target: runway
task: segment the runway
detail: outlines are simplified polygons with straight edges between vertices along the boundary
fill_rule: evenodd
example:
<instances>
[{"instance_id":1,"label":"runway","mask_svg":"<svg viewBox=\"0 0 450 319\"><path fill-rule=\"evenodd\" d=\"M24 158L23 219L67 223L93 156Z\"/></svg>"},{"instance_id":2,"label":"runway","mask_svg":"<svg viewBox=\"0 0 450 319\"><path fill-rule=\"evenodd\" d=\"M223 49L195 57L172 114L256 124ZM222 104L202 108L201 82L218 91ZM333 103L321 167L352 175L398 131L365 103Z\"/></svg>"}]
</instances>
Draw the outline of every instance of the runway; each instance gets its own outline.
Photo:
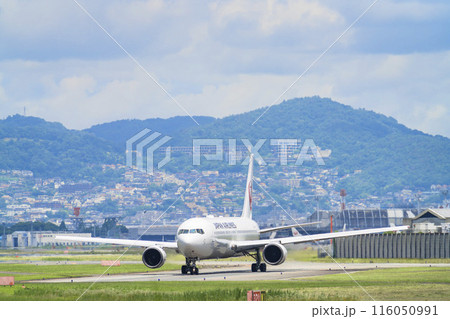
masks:
<instances>
[{"instance_id":1,"label":"runway","mask_svg":"<svg viewBox=\"0 0 450 319\"><path fill-rule=\"evenodd\" d=\"M182 275L180 271L151 271L144 273L120 274L110 274L106 273L102 276L95 276L72 278L66 278L39 280L27 281L35 283L62 283L113 282L162 281L237 281L287 280L343 273L350 273L381 268L416 267L431 266L423 264L408 264L404 263L392 264L369 264L365 263L357 264L316 263L308 262L288 262L279 266L268 266L265 273L260 272L252 273L250 269L250 263L240 262L223 263L206 262L199 264L200 271L199 275ZM450 266L449 264L434 264L430 267L439 267Z\"/></svg>"}]
</instances>

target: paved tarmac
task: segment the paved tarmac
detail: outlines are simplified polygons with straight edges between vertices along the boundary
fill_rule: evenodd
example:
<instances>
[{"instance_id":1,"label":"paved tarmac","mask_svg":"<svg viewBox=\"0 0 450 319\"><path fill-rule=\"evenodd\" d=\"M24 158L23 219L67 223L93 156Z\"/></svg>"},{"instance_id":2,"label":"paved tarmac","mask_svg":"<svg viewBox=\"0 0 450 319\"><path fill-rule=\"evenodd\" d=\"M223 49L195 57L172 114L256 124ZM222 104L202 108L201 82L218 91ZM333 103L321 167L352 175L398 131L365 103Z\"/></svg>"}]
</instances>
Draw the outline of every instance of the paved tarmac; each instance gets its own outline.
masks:
<instances>
[{"instance_id":1,"label":"paved tarmac","mask_svg":"<svg viewBox=\"0 0 450 319\"><path fill-rule=\"evenodd\" d=\"M30 281L36 283L50 283L91 282L124 282L147 281L221 281L225 280L232 281L249 281L272 280L286 280L324 275L343 273L347 272L350 273L380 268L416 267L431 266L424 264L389 263L383 264L373 264L367 263L355 264L351 263L347 264L325 263L297 262L287 262L279 266L267 266L267 272L263 273L260 272L252 273L250 269L250 263L242 262L230 262L226 263L208 262L199 263L200 273L197 275L182 275L180 271L150 271L146 273L120 274L84 277L51 279ZM431 267L449 267L450 264L432 264Z\"/></svg>"}]
</instances>

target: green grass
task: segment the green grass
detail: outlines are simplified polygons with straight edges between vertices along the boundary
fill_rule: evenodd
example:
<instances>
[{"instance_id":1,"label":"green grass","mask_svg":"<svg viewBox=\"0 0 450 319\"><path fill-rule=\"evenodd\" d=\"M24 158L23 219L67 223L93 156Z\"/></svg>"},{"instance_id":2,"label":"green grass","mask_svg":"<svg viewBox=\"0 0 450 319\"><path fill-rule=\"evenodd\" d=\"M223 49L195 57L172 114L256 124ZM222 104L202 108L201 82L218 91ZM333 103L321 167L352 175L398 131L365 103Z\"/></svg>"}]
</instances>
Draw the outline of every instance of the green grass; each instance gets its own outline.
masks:
<instances>
[{"instance_id":1,"label":"green grass","mask_svg":"<svg viewBox=\"0 0 450 319\"><path fill-rule=\"evenodd\" d=\"M13 262L40 261L91 261L114 260L120 257L120 261L142 261L142 257L143 249L137 249L133 248L126 251L122 248L118 249L97 248L96 246L95 250L69 250L68 253L64 253L64 250L48 250L44 249L38 250L20 250L0 251L0 262L5 261ZM169 250L166 253L169 261L184 261L184 257L181 255Z\"/></svg>"},{"instance_id":2,"label":"green grass","mask_svg":"<svg viewBox=\"0 0 450 319\"><path fill-rule=\"evenodd\" d=\"M450 300L450 267L426 267L379 269L351 273L351 275L364 289L360 287L346 274L327 275L293 280L238 282L222 281L210 282L206 281L196 282L123 282L97 283L83 295L82 300L233 300L246 300L246 290L267 290L266 300L371 300L371 296L376 300ZM0 267L0 276L15 276L16 285L12 287L0 287L0 300L75 300L92 284L88 283L27 283L23 281L46 278L73 278L83 276L93 276L101 274L109 267L99 265L101 260L115 260L124 252L124 248L96 247L95 248L71 249L67 255L63 249L46 249L11 251L2 251L0 258ZM168 259L162 269L152 270L141 264L123 264L118 267L110 267L108 274L131 273L140 273L150 271L179 270L179 263L184 260L183 256L168 251ZM305 249L290 249L287 261L324 262L332 262L331 258L318 258L316 249L309 247ZM338 259L339 263L384 262L396 263L400 262L428 263L450 262L450 260L415 260L393 259L386 260L374 259ZM124 261L140 261L142 249L131 249L120 259ZM60 262L54 265L35 265L35 261ZM98 261L98 264L74 264L79 261ZM250 258L232 258L231 260L250 261Z\"/></svg>"},{"instance_id":3,"label":"green grass","mask_svg":"<svg viewBox=\"0 0 450 319\"><path fill-rule=\"evenodd\" d=\"M132 247L128 249L128 247L107 245L101 246L68 246L70 247L58 246L57 248L53 248L50 246L42 248L28 248L0 249L0 256L5 257L11 258L15 258L15 255L19 256L31 255L29 254L38 255L65 255L63 256L72 255L83 255L90 254L88 255L103 254L122 254L126 250L127 250L127 254L141 254L143 250L142 248L138 248Z\"/></svg>"},{"instance_id":4,"label":"green grass","mask_svg":"<svg viewBox=\"0 0 450 319\"><path fill-rule=\"evenodd\" d=\"M308 246L303 249L294 249L292 248L288 250L287 260L294 261L300 261L307 262L316 261L320 258L317 257L317 249Z\"/></svg>"},{"instance_id":5,"label":"green grass","mask_svg":"<svg viewBox=\"0 0 450 319\"><path fill-rule=\"evenodd\" d=\"M377 300L450 300L450 267L415 267L413 268L379 269L354 273L350 275L369 293L367 294L346 274L319 276L312 278L294 280L237 282L230 281L168 282L134 282L96 283L83 296L82 300L220 300L246 300L246 290L266 290L266 300L372 300L370 296ZM91 283L30 284L25 283L25 289L20 284L13 287L0 287L0 300L75 300L89 287Z\"/></svg>"},{"instance_id":6,"label":"green grass","mask_svg":"<svg viewBox=\"0 0 450 319\"><path fill-rule=\"evenodd\" d=\"M107 274L133 273L139 273L151 271L155 271L157 270L147 268L144 264L123 264L109 268L106 266L102 266L100 264L72 264L49 265L23 264L0 264L0 276L14 276L17 282L28 280L60 278L72 278L84 276L92 276L102 274L108 269ZM167 263L158 271L173 270L178 270L180 266L175 264Z\"/></svg>"},{"instance_id":7,"label":"green grass","mask_svg":"<svg viewBox=\"0 0 450 319\"><path fill-rule=\"evenodd\" d=\"M46 256L20 256L16 257L10 256L0 256L0 261L94 261L111 260L115 260L122 255L120 254L71 254L73 255L66 254L68 255ZM142 261L142 254L125 254L119 259L122 261Z\"/></svg>"},{"instance_id":8,"label":"green grass","mask_svg":"<svg viewBox=\"0 0 450 319\"><path fill-rule=\"evenodd\" d=\"M296 283L291 282L280 285L276 282L262 282L258 286L253 282L191 282L187 283L179 282L144 282L127 283L98 283L91 287L80 300L100 300L129 301L140 300L163 301L241 301L246 300L246 290L267 289L266 300L356 300L350 295L344 296L337 291L329 292L327 288L319 291L302 291ZM20 286L0 288L0 300L76 300L88 288L90 284L36 284L28 285L24 288Z\"/></svg>"},{"instance_id":9,"label":"green grass","mask_svg":"<svg viewBox=\"0 0 450 319\"><path fill-rule=\"evenodd\" d=\"M68 253L64 253L64 249L52 249L8 250L0 250L0 261L80 261L84 260L91 261L114 260L120 256L126 250L122 247L112 248L109 246L97 246L93 248L84 247L80 250L69 249ZM317 247L307 246L301 249L296 245L288 250L287 261L318 262L330 263L335 261L329 257L321 258L317 258ZM445 263L450 263L450 259L373 259L340 258L335 260L340 263L417 263L422 264ZM122 256L120 260L127 261L141 261L143 249L136 248L132 248ZM171 251L167 251L169 261L184 261L184 257ZM233 260L247 261L253 261L248 257L241 257L237 258L233 258ZM33 253L33 257L28 255Z\"/></svg>"},{"instance_id":10,"label":"green grass","mask_svg":"<svg viewBox=\"0 0 450 319\"><path fill-rule=\"evenodd\" d=\"M288 251L287 261L292 261L319 262L327 263L331 263L335 261L339 263L415 263L422 264L445 263L450 263L450 258L442 259L419 259L393 258L389 259L375 258L338 258L332 259L331 257L317 258L317 248L308 247L304 249L292 249Z\"/></svg>"}]
</instances>

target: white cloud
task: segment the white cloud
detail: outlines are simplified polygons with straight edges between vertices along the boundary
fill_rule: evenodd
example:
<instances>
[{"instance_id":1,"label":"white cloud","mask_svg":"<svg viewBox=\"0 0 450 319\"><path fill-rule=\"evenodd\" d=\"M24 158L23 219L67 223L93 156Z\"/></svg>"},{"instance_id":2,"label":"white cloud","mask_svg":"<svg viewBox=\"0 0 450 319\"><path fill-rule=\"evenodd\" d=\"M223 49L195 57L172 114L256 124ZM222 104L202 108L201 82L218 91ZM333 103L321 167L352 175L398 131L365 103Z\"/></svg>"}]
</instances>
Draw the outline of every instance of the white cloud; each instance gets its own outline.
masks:
<instances>
[{"instance_id":1,"label":"white cloud","mask_svg":"<svg viewBox=\"0 0 450 319\"><path fill-rule=\"evenodd\" d=\"M317 2L301 0L297 1L290 0L286 1L279 1L269 0L263 1L235 0L224 3L218 6L214 6L214 13L217 23L223 27L235 20L242 20L251 23L256 23L260 31L265 34L273 34L278 28L295 27L303 27L316 28L334 24L341 18L338 12L333 11Z\"/></svg>"},{"instance_id":2,"label":"white cloud","mask_svg":"<svg viewBox=\"0 0 450 319\"><path fill-rule=\"evenodd\" d=\"M126 118L147 118L157 116L169 117L181 111L166 98L161 90L142 72L134 65L128 65L129 72L125 77L121 69L127 64L120 60L105 63L96 71L92 70L92 66L86 66L82 63L78 63L78 75L63 77L59 79L44 76L42 81L44 96L38 99L21 100L20 105L30 105L29 115L42 117L54 121L60 121L68 127L77 129L86 128L98 123ZM105 76L108 68L117 70L115 79Z\"/></svg>"},{"instance_id":3,"label":"white cloud","mask_svg":"<svg viewBox=\"0 0 450 319\"><path fill-rule=\"evenodd\" d=\"M120 2L115 2L110 6L107 7L106 13L109 21L116 21L115 25L117 29L130 28L138 26L143 27L151 25L155 23L155 20L160 20L161 15L163 14L168 5L163 0L156 0L152 1L142 1Z\"/></svg>"},{"instance_id":4,"label":"white cloud","mask_svg":"<svg viewBox=\"0 0 450 319\"><path fill-rule=\"evenodd\" d=\"M302 0L298 1L278 1L270 0L262 1L240 0L222 1L217 5L211 5L211 16L209 20L210 35L221 43L233 48L269 48L273 50L284 50L288 47L292 49L313 50L319 48L323 49L338 36L336 32L340 29L344 30L345 20L338 11L329 8L315 1Z\"/></svg>"},{"instance_id":5,"label":"white cloud","mask_svg":"<svg viewBox=\"0 0 450 319\"><path fill-rule=\"evenodd\" d=\"M269 105L309 66L372 1L333 1L291 0L277 1L223 0L206 4L202 1L83 1L81 3L153 76L193 115L225 116ZM0 116L22 111L25 105L29 114L60 122L71 128L84 128L93 124L125 118L167 117L186 114L169 98L74 3L54 0L38 1L13 0L0 3L0 42L7 44L0 47L0 100L4 106L0 110ZM442 34L442 27L448 20L450 4L440 1L379 1L282 99L319 94L356 107L365 107L394 117L407 126L435 134L449 135L450 44L448 37L441 37L436 43L420 42L431 34ZM424 22L428 28L418 28ZM435 25L433 18L441 21Z\"/></svg>"},{"instance_id":6,"label":"white cloud","mask_svg":"<svg viewBox=\"0 0 450 319\"><path fill-rule=\"evenodd\" d=\"M37 37L46 37L57 34L66 20L70 15L70 11L73 9L72 4L68 6L62 2L57 0L46 0L45 2L20 0L11 0L9 1L2 1L0 8L0 25L3 33L15 37L19 37L23 39L31 39Z\"/></svg>"},{"instance_id":7,"label":"white cloud","mask_svg":"<svg viewBox=\"0 0 450 319\"><path fill-rule=\"evenodd\" d=\"M414 117L417 121L415 127L420 130L433 134L437 134L449 136L448 131L448 125L450 117L450 105L436 104L438 105L416 105L413 110Z\"/></svg>"},{"instance_id":8,"label":"white cloud","mask_svg":"<svg viewBox=\"0 0 450 319\"><path fill-rule=\"evenodd\" d=\"M232 80L222 84L205 86L202 91L196 94L184 94L179 96L180 100L191 108L195 114L223 117L224 116L246 112L271 103L276 99L278 94L293 82L294 76L282 76L262 74L254 75L245 74L236 76Z\"/></svg>"},{"instance_id":9,"label":"white cloud","mask_svg":"<svg viewBox=\"0 0 450 319\"><path fill-rule=\"evenodd\" d=\"M334 88L330 96L337 100L355 107L364 107L395 118L400 122L411 128L419 129L429 133L450 136L450 127L446 124L450 121L447 102L450 98L450 91L446 88L450 87L450 79L448 75L450 71L450 51L446 52L413 54L403 55L362 55L347 56L345 60L337 63L334 59L329 65L329 72L325 75L316 77L316 81L322 83L332 83ZM430 106L440 106L430 113ZM442 115L432 119L432 115L438 113Z\"/></svg>"},{"instance_id":10,"label":"white cloud","mask_svg":"<svg viewBox=\"0 0 450 319\"><path fill-rule=\"evenodd\" d=\"M448 6L431 1L432 2L414 1L383 1L383 3L376 7L373 13L374 18L378 20L396 20L403 19L415 21L424 21L438 17L442 17L446 10L448 14Z\"/></svg>"},{"instance_id":11,"label":"white cloud","mask_svg":"<svg viewBox=\"0 0 450 319\"><path fill-rule=\"evenodd\" d=\"M447 118L447 116L450 116L448 113L448 107L447 107L443 105L439 104L440 105L436 105L429 108L426 113L426 120L433 121L435 121L441 118Z\"/></svg>"}]
</instances>

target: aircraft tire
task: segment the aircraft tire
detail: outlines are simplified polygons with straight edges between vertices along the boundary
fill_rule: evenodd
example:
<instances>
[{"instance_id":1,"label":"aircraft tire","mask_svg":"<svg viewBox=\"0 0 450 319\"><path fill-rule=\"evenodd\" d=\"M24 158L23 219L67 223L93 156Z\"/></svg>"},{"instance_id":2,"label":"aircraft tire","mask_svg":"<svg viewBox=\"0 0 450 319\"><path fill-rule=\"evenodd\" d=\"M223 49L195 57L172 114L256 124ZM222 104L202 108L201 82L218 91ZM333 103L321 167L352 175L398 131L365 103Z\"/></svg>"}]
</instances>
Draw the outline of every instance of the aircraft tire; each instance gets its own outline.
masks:
<instances>
[{"instance_id":1,"label":"aircraft tire","mask_svg":"<svg viewBox=\"0 0 450 319\"><path fill-rule=\"evenodd\" d=\"M265 263L261 263L259 267L260 271L262 272L266 272L266 264Z\"/></svg>"},{"instance_id":2,"label":"aircraft tire","mask_svg":"<svg viewBox=\"0 0 450 319\"><path fill-rule=\"evenodd\" d=\"M257 270L258 268L256 263L253 263L251 266L251 271L253 272L257 272Z\"/></svg>"},{"instance_id":3,"label":"aircraft tire","mask_svg":"<svg viewBox=\"0 0 450 319\"><path fill-rule=\"evenodd\" d=\"M198 275L199 271L198 268L194 266L195 267L191 267L190 270L191 275Z\"/></svg>"},{"instance_id":4,"label":"aircraft tire","mask_svg":"<svg viewBox=\"0 0 450 319\"><path fill-rule=\"evenodd\" d=\"M181 268L181 273L183 274L187 274L188 272L188 267L185 265L184 264Z\"/></svg>"}]
</instances>

